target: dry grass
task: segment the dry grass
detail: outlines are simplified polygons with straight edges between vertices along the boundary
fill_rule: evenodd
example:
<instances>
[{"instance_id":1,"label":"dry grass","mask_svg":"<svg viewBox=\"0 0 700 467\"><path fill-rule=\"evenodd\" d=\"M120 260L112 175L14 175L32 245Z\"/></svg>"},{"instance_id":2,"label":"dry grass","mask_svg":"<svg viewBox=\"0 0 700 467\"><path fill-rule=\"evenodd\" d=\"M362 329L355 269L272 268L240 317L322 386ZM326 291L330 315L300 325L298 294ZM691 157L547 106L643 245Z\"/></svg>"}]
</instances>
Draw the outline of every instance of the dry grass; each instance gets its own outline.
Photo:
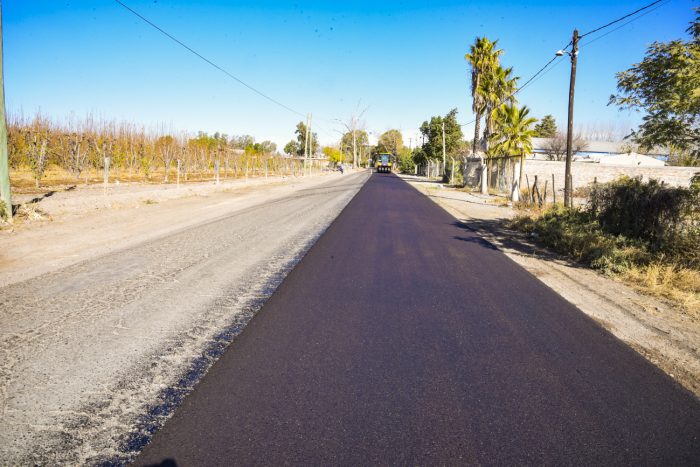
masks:
<instances>
[{"instance_id":1,"label":"dry grass","mask_svg":"<svg viewBox=\"0 0 700 467\"><path fill-rule=\"evenodd\" d=\"M681 260L652 250L647 242L611 234L603 230L597 220L586 211L575 209L569 210L559 206L549 209L521 210L519 215L509 223L510 227L533 235L537 241L570 258L621 280L650 295L664 298L675 304L678 309L694 319L700 319L700 270L685 265Z\"/></svg>"},{"instance_id":2,"label":"dry grass","mask_svg":"<svg viewBox=\"0 0 700 467\"><path fill-rule=\"evenodd\" d=\"M37 190L33 173L29 169L11 170L10 177L13 191L20 193L42 193L48 188L76 185L98 185L103 183L103 174L101 170L90 169L82 173L80 178L75 178L59 167L51 166L46 170L40 182L40 186ZM127 170L121 170L118 175L115 169L110 172L109 182L153 184L164 184L164 168L151 172L147 178L142 172L129 174ZM216 180L214 171L202 173L188 174L186 181L184 174L181 174L180 183L203 182ZM241 172L236 173L231 168L227 174L222 167L220 176L222 180L241 178L245 178L245 174ZM168 183L176 184L176 169L170 168ZM259 170L254 172L250 170L249 177L259 177L265 175ZM270 170L269 176L278 175Z\"/></svg>"},{"instance_id":3,"label":"dry grass","mask_svg":"<svg viewBox=\"0 0 700 467\"><path fill-rule=\"evenodd\" d=\"M632 267L620 275L624 281L633 285L640 290L651 295L664 298L677 304L694 319L700 319L700 271L681 267L669 264L654 263L644 266Z\"/></svg>"}]
</instances>

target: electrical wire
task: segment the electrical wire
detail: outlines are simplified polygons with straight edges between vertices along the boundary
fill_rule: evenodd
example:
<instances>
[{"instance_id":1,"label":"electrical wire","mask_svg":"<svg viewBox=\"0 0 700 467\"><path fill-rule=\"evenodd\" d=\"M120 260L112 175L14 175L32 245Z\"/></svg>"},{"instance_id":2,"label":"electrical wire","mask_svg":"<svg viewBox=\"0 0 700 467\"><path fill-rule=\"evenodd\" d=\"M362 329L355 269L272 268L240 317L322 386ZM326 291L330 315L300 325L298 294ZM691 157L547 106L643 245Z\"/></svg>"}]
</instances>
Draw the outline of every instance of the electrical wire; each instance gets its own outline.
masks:
<instances>
[{"instance_id":1,"label":"electrical wire","mask_svg":"<svg viewBox=\"0 0 700 467\"><path fill-rule=\"evenodd\" d=\"M535 73L530 77L528 78L526 82L512 93L511 96L513 96L534 82L542 76L547 68L556 60L561 57L556 55L550 60ZM462 127L470 125L476 122L476 119L468 122L460 125ZM508 99L504 99L497 105L500 105ZM561 50L563 50L567 48L572 44L570 43Z\"/></svg>"},{"instance_id":2,"label":"electrical wire","mask_svg":"<svg viewBox=\"0 0 700 467\"><path fill-rule=\"evenodd\" d=\"M662 2L664 0L657 0L653 2L630 13L619 18L604 25L594 29L586 33L579 36L579 39L589 35L599 31L619 22L625 19L635 15L640 12Z\"/></svg>"},{"instance_id":3,"label":"electrical wire","mask_svg":"<svg viewBox=\"0 0 700 467\"><path fill-rule=\"evenodd\" d=\"M579 45L581 47L588 45L618 30L639 19L666 5L673 0L667 0L653 8L645 12L640 15L635 17L613 29L597 37L591 39Z\"/></svg>"},{"instance_id":4,"label":"electrical wire","mask_svg":"<svg viewBox=\"0 0 700 467\"><path fill-rule=\"evenodd\" d=\"M113 0L118 4L131 13L164 35L196 56L205 62L234 80L260 96L286 110L302 117L307 117L304 113L298 111L290 107L271 97L247 83L237 77L211 60L207 58L166 31L119 0Z\"/></svg>"}]
</instances>

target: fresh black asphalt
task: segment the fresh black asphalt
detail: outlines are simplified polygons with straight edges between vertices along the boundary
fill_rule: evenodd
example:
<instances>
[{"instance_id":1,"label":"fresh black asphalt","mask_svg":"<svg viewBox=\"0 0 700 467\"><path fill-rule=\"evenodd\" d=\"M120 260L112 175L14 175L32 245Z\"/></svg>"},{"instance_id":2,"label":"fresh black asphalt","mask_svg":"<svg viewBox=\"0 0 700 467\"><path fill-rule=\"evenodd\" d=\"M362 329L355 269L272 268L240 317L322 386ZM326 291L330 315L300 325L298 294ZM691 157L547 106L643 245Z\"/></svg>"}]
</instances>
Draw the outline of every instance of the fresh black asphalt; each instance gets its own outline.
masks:
<instances>
[{"instance_id":1,"label":"fresh black asphalt","mask_svg":"<svg viewBox=\"0 0 700 467\"><path fill-rule=\"evenodd\" d=\"M136 464L203 465L627 465L700 465L700 402L694 396L516 264L395 175L375 174L322 236L137 459Z\"/></svg>"}]
</instances>

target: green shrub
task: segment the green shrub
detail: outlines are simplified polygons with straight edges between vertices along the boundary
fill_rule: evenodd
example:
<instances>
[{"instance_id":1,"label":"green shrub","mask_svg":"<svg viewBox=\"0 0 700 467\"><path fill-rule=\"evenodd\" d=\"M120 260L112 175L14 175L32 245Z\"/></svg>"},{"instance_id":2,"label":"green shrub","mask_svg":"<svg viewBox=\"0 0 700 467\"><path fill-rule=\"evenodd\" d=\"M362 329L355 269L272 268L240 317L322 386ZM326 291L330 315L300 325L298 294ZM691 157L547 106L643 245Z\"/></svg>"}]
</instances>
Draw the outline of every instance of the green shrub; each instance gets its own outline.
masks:
<instances>
[{"instance_id":1,"label":"green shrub","mask_svg":"<svg viewBox=\"0 0 700 467\"><path fill-rule=\"evenodd\" d=\"M697 240L700 217L700 191L692 188L670 187L653 180L642 182L640 178L624 177L611 183L599 184L592 187L589 198L589 210L607 232L614 234L642 240L648 243L652 249L676 254L679 240L683 243L693 237Z\"/></svg>"}]
</instances>

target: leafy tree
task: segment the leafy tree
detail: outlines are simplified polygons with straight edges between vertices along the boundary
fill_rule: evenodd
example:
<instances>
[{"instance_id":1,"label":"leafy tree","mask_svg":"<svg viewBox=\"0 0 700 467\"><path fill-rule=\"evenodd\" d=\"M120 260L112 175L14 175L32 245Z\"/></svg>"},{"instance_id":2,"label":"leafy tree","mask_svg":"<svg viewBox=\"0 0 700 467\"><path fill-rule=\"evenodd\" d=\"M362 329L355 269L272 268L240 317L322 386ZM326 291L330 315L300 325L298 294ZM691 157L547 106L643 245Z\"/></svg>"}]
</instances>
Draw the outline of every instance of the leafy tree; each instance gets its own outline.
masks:
<instances>
[{"instance_id":1,"label":"leafy tree","mask_svg":"<svg viewBox=\"0 0 700 467\"><path fill-rule=\"evenodd\" d=\"M401 131L394 129L390 129L382 134L379 138L377 148L377 152L384 153L390 153L397 157L402 151L404 146Z\"/></svg>"},{"instance_id":2,"label":"leafy tree","mask_svg":"<svg viewBox=\"0 0 700 467\"><path fill-rule=\"evenodd\" d=\"M700 8L695 8L696 16L687 31L691 37L689 41L675 40L665 43L655 42L647 49L644 59L627 70L616 74L618 95L611 95L609 103L617 105L622 109L635 109L646 113L639 128L630 135L641 147L647 149L659 145L668 146L689 163L700 166Z\"/></svg>"},{"instance_id":3,"label":"leafy tree","mask_svg":"<svg viewBox=\"0 0 700 467\"><path fill-rule=\"evenodd\" d=\"M499 64L499 58L504 51L496 48L498 41L491 41L485 37L481 38L477 37L474 43L470 48L470 52L465 55L465 59L469 62L471 69L471 84L472 110L476 116L473 146L473 154L477 153L480 131L481 119L486 109L486 100L483 94L482 89L481 81L495 69Z\"/></svg>"},{"instance_id":4,"label":"leafy tree","mask_svg":"<svg viewBox=\"0 0 700 467\"><path fill-rule=\"evenodd\" d=\"M425 142L422 148L421 158L442 158L442 124L445 123L445 145L447 156L455 156L463 148L463 134L460 126L457 120L457 109L454 108L444 116L432 116L430 122L426 121L421 125L420 130L425 138Z\"/></svg>"},{"instance_id":5,"label":"leafy tree","mask_svg":"<svg viewBox=\"0 0 700 467\"><path fill-rule=\"evenodd\" d=\"M369 138L367 132L364 130L355 129L355 146L357 149L359 158L362 159L362 155L370 155L364 148L369 147ZM347 153L352 155L353 151L353 131L346 131L341 138L341 150L343 154Z\"/></svg>"},{"instance_id":6,"label":"leafy tree","mask_svg":"<svg viewBox=\"0 0 700 467\"><path fill-rule=\"evenodd\" d=\"M298 144L296 155L303 157L305 154L306 146L307 130L307 126L303 122L299 122L296 127L295 132L297 136L297 146ZM309 144L310 144L311 155L316 154L318 148L318 141L316 133L311 132Z\"/></svg>"},{"instance_id":7,"label":"leafy tree","mask_svg":"<svg viewBox=\"0 0 700 467\"><path fill-rule=\"evenodd\" d=\"M536 137L545 138L554 138L557 133L557 127L555 119L552 115L546 115L540 122L535 125L535 129Z\"/></svg>"},{"instance_id":8,"label":"leafy tree","mask_svg":"<svg viewBox=\"0 0 700 467\"><path fill-rule=\"evenodd\" d=\"M260 143L257 143L254 145L261 155L262 154L271 154L277 151L277 146L275 143L268 140L266 140Z\"/></svg>"},{"instance_id":9,"label":"leafy tree","mask_svg":"<svg viewBox=\"0 0 700 467\"><path fill-rule=\"evenodd\" d=\"M284 148L284 152L289 155L298 155L300 151L299 145L298 141L294 140L291 140L286 144Z\"/></svg>"},{"instance_id":10,"label":"leafy tree","mask_svg":"<svg viewBox=\"0 0 700 467\"><path fill-rule=\"evenodd\" d=\"M246 147L255 143L255 137L248 135L243 135L239 136L233 136L229 143L232 149L237 149L244 150Z\"/></svg>"},{"instance_id":11,"label":"leafy tree","mask_svg":"<svg viewBox=\"0 0 700 467\"><path fill-rule=\"evenodd\" d=\"M334 164L337 164L342 162L343 157L340 149L328 146L322 148L323 154L327 157L328 161Z\"/></svg>"}]
</instances>

